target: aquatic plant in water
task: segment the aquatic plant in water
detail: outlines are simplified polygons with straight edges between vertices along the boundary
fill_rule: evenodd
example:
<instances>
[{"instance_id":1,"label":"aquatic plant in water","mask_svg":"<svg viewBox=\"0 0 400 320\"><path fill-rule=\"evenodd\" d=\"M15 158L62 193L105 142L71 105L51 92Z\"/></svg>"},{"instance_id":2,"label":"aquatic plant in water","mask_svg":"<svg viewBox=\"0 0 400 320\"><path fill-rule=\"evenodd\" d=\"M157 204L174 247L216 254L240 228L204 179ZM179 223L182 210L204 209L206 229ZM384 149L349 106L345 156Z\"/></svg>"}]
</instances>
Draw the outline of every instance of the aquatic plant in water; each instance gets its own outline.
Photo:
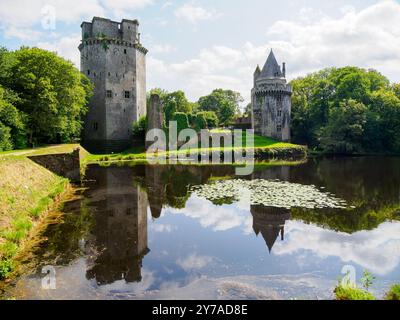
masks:
<instances>
[{"instance_id":1,"label":"aquatic plant in water","mask_svg":"<svg viewBox=\"0 0 400 320\"><path fill-rule=\"evenodd\" d=\"M313 185L306 185L277 180L261 180L263 179L249 180L236 179L232 180L216 181L209 184L194 186L191 187L191 191L197 195L211 201L216 201L227 198L232 199L239 202L245 195L250 193L250 205L262 205L270 207L275 207L289 209L293 207L299 207L311 209L326 208L337 208L342 209L347 207L346 201L337 197L329 192L325 192Z\"/></svg>"}]
</instances>

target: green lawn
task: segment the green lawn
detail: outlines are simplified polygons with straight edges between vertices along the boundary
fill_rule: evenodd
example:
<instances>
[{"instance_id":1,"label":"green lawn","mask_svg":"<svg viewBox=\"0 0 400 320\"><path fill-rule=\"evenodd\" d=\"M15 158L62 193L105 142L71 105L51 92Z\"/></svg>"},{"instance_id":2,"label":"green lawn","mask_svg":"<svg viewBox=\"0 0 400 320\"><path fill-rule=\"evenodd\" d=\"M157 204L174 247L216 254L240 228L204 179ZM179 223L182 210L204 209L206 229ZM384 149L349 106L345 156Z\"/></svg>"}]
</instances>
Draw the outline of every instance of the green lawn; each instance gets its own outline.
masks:
<instances>
[{"instance_id":1,"label":"green lawn","mask_svg":"<svg viewBox=\"0 0 400 320\"><path fill-rule=\"evenodd\" d=\"M65 153L71 152L78 147L82 149L81 156L84 163L90 163L104 161L124 161L145 160L147 155L144 146L131 148L123 152L112 154L91 154L87 152L78 144L62 144L60 145L52 145L30 149L19 150L0 152L0 160L2 159L16 158L14 159L24 158L27 156L31 156L48 154ZM270 138L268 138L256 135L252 135L254 139L254 151L274 151L278 152L283 149L300 149L305 147L294 144L283 142L279 142ZM205 151L205 149L199 148L193 148L169 152L159 153L160 156L165 155L168 157L172 155L193 154L197 154ZM222 148L209 148L208 151L228 151L251 150L246 144L246 136L244 132L243 137L243 142L245 146L240 148L236 147ZM224 131L218 130L213 130L214 133L221 133Z\"/></svg>"},{"instance_id":2,"label":"green lawn","mask_svg":"<svg viewBox=\"0 0 400 320\"><path fill-rule=\"evenodd\" d=\"M85 163L89 163L103 161L122 161L145 160L147 155L144 147L135 147L120 153L112 154L103 154L99 155L89 154L85 159ZM279 142L270 138L268 138L256 135L251 135L254 139L254 151L277 151L285 149L304 149L304 146L283 142ZM168 157L172 155L192 154L197 154L206 151L212 152L215 151L229 151L250 150L251 148L246 145L246 135L244 132L243 139L244 147L211 148L205 149L200 148L182 149L175 151L159 152L159 156L165 155ZM218 130L213 130L214 133L221 133L224 131Z\"/></svg>"}]
</instances>

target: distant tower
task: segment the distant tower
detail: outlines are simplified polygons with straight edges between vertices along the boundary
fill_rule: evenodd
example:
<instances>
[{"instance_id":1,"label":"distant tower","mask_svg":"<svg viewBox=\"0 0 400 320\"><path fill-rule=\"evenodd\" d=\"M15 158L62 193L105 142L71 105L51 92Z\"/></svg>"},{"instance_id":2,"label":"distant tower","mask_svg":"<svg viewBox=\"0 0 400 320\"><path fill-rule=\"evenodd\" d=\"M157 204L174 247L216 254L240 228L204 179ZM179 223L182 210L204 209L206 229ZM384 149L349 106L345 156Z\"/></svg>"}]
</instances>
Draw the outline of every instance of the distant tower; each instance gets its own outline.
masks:
<instances>
[{"instance_id":1,"label":"distant tower","mask_svg":"<svg viewBox=\"0 0 400 320\"><path fill-rule=\"evenodd\" d=\"M280 141L290 141L291 98L292 92L291 86L287 83L285 78L286 74L286 66L284 62L282 71L276 60L272 49L262 70L257 66L254 75L254 86L251 93L252 99L252 126L256 134L267 137L271 137Z\"/></svg>"},{"instance_id":2,"label":"distant tower","mask_svg":"<svg viewBox=\"0 0 400 320\"><path fill-rule=\"evenodd\" d=\"M82 42L79 48L81 55L81 72L87 75L95 86L94 95L89 104L89 111L85 120L83 135L83 146L91 152L117 152L127 148L132 145L132 124L142 116L146 115L146 65L145 58L148 51L140 44L140 35L138 31L139 24L137 20L123 20L119 23L103 18L94 17L91 23L87 22L82 22Z\"/></svg>"}]
</instances>

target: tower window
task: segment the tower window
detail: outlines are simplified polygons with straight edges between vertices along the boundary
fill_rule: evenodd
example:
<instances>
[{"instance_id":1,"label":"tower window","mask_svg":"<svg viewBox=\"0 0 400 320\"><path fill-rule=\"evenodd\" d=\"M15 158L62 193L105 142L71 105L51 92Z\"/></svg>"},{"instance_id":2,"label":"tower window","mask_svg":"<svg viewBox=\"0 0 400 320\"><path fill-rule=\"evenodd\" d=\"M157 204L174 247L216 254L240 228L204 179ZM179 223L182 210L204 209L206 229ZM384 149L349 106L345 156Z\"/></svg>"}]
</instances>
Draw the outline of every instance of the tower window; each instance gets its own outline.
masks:
<instances>
[{"instance_id":1,"label":"tower window","mask_svg":"<svg viewBox=\"0 0 400 320\"><path fill-rule=\"evenodd\" d=\"M282 125L277 125L277 131L280 132L282 131Z\"/></svg>"},{"instance_id":2,"label":"tower window","mask_svg":"<svg viewBox=\"0 0 400 320\"><path fill-rule=\"evenodd\" d=\"M93 129L94 131L98 131L98 124L99 123L95 122L93 124Z\"/></svg>"},{"instance_id":3,"label":"tower window","mask_svg":"<svg viewBox=\"0 0 400 320\"><path fill-rule=\"evenodd\" d=\"M127 54L127 50L125 48L124 50L124 54Z\"/></svg>"},{"instance_id":4,"label":"tower window","mask_svg":"<svg viewBox=\"0 0 400 320\"><path fill-rule=\"evenodd\" d=\"M108 98L112 98L113 95L111 90L107 90L106 93L106 97Z\"/></svg>"},{"instance_id":5,"label":"tower window","mask_svg":"<svg viewBox=\"0 0 400 320\"><path fill-rule=\"evenodd\" d=\"M90 75L90 70L87 70L87 75Z\"/></svg>"},{"instance_id":6,"label":"tower window","mask_svg":"<svg viewBox=\"0 0 400 320\"><path fill-rule=\"evenodd\" d=\"M280 117L282 116L282 111L280 108L277 112L277 116Z\"/></svg>"},{"instance_id":7,"label":"tower window","mask_svg":"<svg viewBox=\"0 0 400 320\"><path fill-rule=\"evenodd\" d=\"M112 73L108 72L108 76L111 76L111 74Z\"/></svg>"},{"instance_id":8,"label":"tower window","mask_svg":"<svg viewBox=\"0 0 400 320\"><path fill-rule=\"evenodd\" d=\"M130 91L125 91L124 94L125 98L128 99L130 98Z\"/></svg>"}]
</instances>

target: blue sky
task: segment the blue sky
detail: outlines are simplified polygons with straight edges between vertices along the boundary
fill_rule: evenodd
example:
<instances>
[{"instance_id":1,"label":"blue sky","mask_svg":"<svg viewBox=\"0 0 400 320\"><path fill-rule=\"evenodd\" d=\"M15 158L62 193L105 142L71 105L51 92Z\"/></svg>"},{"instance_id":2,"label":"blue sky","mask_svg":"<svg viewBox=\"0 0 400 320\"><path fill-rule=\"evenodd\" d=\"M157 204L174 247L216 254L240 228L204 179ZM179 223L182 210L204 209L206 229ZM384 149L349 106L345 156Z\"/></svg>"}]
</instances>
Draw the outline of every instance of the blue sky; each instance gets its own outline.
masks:
<instances>
[{"instance_id":1,"label":"blue sky","mask_svg":"<svg viewBox=\"0 0 400 320\"><path fill-rule=\"evenodd\" d=\"M252 83L252 74L257 64L263 64L270 49L274 48L278 61L287 63L287 75L289 79L326 67L352 65L368 68L375 68L395 82L400 81L400 3L393 0L340 0L332 1L302 0L283 0L279 1L259 0L90 0L0 0L0 44L14 50L22 45L36 46L55 51L79 65L80 23L97 15L117 20L139 18L143 45L149 49L147 60L148 88L159 87L169 90L183 89L191 100L207 94L214 88L227 88L240 91L248 102ZM46 18L55 14L55 26L49 30Z\"/></svg>"}]
</instances>

